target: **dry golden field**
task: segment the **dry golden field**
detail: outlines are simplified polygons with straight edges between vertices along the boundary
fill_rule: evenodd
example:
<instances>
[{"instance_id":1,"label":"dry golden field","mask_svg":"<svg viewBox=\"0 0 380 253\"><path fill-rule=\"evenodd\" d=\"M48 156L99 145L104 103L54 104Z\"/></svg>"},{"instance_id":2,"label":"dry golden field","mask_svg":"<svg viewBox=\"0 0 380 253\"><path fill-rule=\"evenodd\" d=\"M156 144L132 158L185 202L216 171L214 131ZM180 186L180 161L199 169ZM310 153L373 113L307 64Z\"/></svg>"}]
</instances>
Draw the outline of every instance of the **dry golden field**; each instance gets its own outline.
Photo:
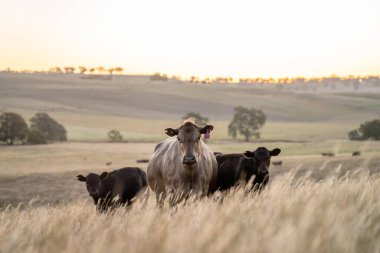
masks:
<instances>
[{"instance_id":1,"label":"dry golden field","mask_svg":"<svg viewBox=\"0 0 380 253\"><path fill-rule=\"evenodd\" d=\"M227 194L222 201L220 195L200 200L191 199L171 209L165 206L162 211L155 207L154 198L150 199L147 207L143 208L138 202L129 210L122 208L113 213L105 214L97 214L93 205L90 201L79 200L64 202L57 205L29 206L16 208L6 207L0 213L0 252L370 252L380 252L380 179L378 175L369 176L368 171L364 170L316 182L307 175L296 179L294 173L290 172L275 178L267 189L259 195L246 194L241 190Z\"/></svg>"},{"instance_id":2,"label":"dry golden field","mask_svg":"<svg viewBox=\"0 0 380 253\"><path fill-rule=\"evenodd\" d=\"M147 208L138 203L128 210L121 208L114 213L98 214L82 183L76 180L76 175L92 171L99 172L129 165L145 168L146 164L137 164L136 159L148 158L154 147L154 143L71 143L37 146L1 147L0 180L1 203L0 220L0 252L380 252L380 218L380 156L377 142L369 142L361 150L368 150L360 157L351 157L349 153L339 153L333 158L320 157L312 146L301 156L282 154L275 159L283 161L283 166L271 166L272 179L270 184L261 195L245 194L243 190L228 193L223 199L221 194L200 200L192 199L171 209L167 205L160 211L155 205L155 198L151 192ZM235 145L210 142L211 147L225 152ZM288 145L284 143L266 143L270 147ZM341 142L340 147L345 150L346 144ZM319 144L326 147L329 143ZM108 167L106 162L113 162Z\"/></svg>"}]
</instances>

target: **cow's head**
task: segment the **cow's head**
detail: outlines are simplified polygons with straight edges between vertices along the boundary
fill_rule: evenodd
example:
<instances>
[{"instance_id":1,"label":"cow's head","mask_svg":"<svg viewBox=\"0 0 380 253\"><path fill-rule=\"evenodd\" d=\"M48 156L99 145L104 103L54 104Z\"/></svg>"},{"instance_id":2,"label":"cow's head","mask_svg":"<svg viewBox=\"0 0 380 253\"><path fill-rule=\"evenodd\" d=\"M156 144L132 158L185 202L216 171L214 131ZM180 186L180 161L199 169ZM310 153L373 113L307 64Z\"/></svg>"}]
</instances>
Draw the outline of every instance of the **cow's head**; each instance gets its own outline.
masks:
<instances>
[{"instance_id":1,"label":"cow's head","mask_svg":"<svg viewBox=\"0 0 380 253\"><path fill-rule=\"evenodd\" d=\"M194 122L187 121L178 128L177 129L169 128L165 129L165 133L169 136L174 137L172 136L176 136L179 143L181 155L183 156L182 163L184 166L191 167L197 164L197 158L200 154L200 146L199 141L200 143L201 134L205 134L213 130L213 125L207 125L203 127L200 127L193 123Z\"/></svg>"},{"instance_id":2,"label":"cow's head","mask_svg":"<svg viewBox=\"0 0 380 253\"><path fill-rule=\"evenodd\" d=\"M281 149L277 148L270 150L264 147L260 147L253 151L246 151L244 154L245 157L250 159L254 159L255 160L255 164L259 174L264 175L270 174L269 173L270 159L272 156L276 156L281 153Z\"/></svg>"},{"instance_id":3,"label":"cow's head","mask_svg":"<svg viewBox=\"0 0 380 253\"><path fill-rule=\"evenodd\" d=\"M83 175L78 175L77 178L80 181L86 182L86 186L90 196L94 198L102 198L104 197L105 187L104 180L106 180L109 174L108 172L104 172L100 175L93 173L88 174L85 178Z\"/></svg>"},{"instance_id":4,"label":"cow's head","mask_svg":"<svg viewBox=\"0 0 380 253\"><path fill-rule=\"evenodd\" d=\"M86 176L86 177L82 175L78 175L77 178L77 180L84 182L86 182L86 187L88 192L90 196L94 198L98 198L99 196L99 185L100 181L99 179L99 175L94 173L91 173Z\"/></svg>"}]
</instances>

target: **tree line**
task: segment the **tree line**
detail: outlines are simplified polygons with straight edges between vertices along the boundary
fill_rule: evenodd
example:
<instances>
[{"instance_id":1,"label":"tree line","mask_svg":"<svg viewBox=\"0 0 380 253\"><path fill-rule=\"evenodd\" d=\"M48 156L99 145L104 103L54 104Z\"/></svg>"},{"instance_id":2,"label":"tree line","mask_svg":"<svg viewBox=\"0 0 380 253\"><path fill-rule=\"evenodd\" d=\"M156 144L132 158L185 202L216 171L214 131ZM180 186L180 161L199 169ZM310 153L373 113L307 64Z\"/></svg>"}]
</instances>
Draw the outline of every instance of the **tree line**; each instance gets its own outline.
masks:
<instances>
[{"instance_id":1,"label":"tree line","mask_svg":"<svg viewBox=\"0 0 380 253\"><path fill-rule=\"evenodd\" d=\"M36 113L30 120L29 126L20 114L10 112L6 112L0 115L0 143L9 145L13 145L17 143L22 144L45 144L55 142L67 141L67 132L63 125L62 125L45 113ZM246 142L250 141L252 137L259 139L260 135L259 129L262 128L266 121L266 115L262 110L258 110L254 108L246 108L238 105L235 109L234 116L228 126L228 134L236 139L238 135L242 136ZM371 121L367 121L361 124L358 129L353 130L348 133L349 140L380 140L380 119L376 119ZM195 112L189 112L182 119L187 119L192 118L198 126L202 126L206 125L210 119ZM124 139L118 130L114 129L107 132L108 140L115 142L119 142Z\"/></svg>"},{"instance_id":2,"label":"tree line","mask_svg":"<svg viewBox=\"0 0 380 253\"><path fill-rule=\"evenodd\" d=\"M36 113L30 120L30 127L26 122L22 116L16 113L10 112L6 112L0 115L0 143L8 145L13 145L17 143L22 144L45 144L54 142L58 142L67 141L67 134L66 130L63 125L62 125L45 113Z\"/></svg>"},{"instance_id":3,"label":"tree line","mask_svg":"<svg viewBox=\"0 0 380 253\"><path fill-rule=\"evenodd\" d=\"M91 74L97 73L100 74L105 73L109 73L111 76L114 72L120 74L125 70L121 67L116 67L106 68L102 66L94 67L90 67L80 66L76 68L72 66L58 67L59 66L48 69L48 73L62 73L71 74L75 73L84 74L88 73Z\"/></svg>"}]
</instances>

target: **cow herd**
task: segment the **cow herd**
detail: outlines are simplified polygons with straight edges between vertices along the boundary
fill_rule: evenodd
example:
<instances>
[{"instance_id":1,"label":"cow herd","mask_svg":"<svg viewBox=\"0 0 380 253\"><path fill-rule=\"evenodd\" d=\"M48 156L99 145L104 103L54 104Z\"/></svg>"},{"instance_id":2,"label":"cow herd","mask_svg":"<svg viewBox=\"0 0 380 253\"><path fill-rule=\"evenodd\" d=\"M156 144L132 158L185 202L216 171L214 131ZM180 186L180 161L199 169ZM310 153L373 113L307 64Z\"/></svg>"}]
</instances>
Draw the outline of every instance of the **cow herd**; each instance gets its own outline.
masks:
<instances>
[{"instance_id":1,"label":"cow herd","mask_svg":"<svg viewBox=\"0 0 380 253\"><path fill-rule=\"evenodd\" d=\"M251 191L261 190L269 181L269 172L270 158L279 154L281 150L277 148L270 150L264 147L260 147L253 151L247 151L241 154L223 154L219 152L213 153L201 138L202 134L209 134L213 129L212 125L200 127L191 121L185 121L181 126L175 129L168 127L165 131L169 138L157 144L151 157L148 162L147 173L138 168L127 167L110 172L104 172L100 175L91 173L86 176L78 175L77 179L86 183L87 191L93 199L99 211L104 211L119 205L130 205L135 198L142 194L146 204L149 193L148 186L155 193L157 205L162 207L167 197L170 207L192 195L202 197L238 186L245 186L252 180Z\"/></svg>"}]
</instances>

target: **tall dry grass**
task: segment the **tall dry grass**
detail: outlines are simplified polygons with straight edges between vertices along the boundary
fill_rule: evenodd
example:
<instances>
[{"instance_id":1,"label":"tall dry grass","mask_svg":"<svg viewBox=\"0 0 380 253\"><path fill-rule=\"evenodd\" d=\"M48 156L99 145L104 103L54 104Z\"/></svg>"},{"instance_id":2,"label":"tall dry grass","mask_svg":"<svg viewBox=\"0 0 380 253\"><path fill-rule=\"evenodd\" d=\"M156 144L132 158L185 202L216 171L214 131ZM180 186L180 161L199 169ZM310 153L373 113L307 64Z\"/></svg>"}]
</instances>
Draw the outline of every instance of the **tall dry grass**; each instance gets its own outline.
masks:
<instances>
[{"instance_id":1,"label":"tall dry grass","mask_svg":"<svg viewBox=\"0 0 380 253\"><path fill-rule=\"evenodd\" d=\"M153 195L147 207L143 208L139 202L129 210L122 208L111 214L97 214L91 202L81 203L77 202L63 203L57 206L30 207L23 209L7 207L0 212L0 252L191 252L380 252L380 177L363 172L332 178L317 182L307 177L296 179L295 173L290 172L276 178L261 194L246 194L241 190L229 193L221 200L221 194L200 200L191 199L173 208L156 209Z\"/></svg>"}]
</instances>

